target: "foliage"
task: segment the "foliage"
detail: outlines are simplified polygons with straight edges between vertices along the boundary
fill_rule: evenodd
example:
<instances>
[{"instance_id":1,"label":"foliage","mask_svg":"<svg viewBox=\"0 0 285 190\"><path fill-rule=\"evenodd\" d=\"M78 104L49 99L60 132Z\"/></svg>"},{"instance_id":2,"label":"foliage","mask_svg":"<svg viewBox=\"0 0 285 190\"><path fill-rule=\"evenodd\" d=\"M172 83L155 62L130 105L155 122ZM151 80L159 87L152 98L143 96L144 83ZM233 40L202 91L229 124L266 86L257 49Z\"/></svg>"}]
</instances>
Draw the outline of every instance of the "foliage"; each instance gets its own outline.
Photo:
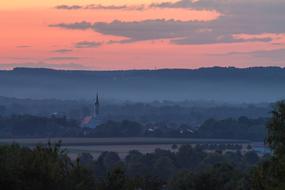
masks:
<instances>
[{"instance_id":1,"label":"foliage","mask_svg":"<svg viewBox=\"0 0 285 190\"><path fill-rule=\"evenodd\" d=\"M274 152L274 156L279 157L285 156L285 101L282 101L277 104L275 109L272 113L272 117L267 126L268 131L267 140L268 143L270 147L273 151Z\"/></svg>"},{"instance_id":2,"label":"foliage","mask_svg":"<svg viewBox=\"0 0 285 190\"><path fill-rule=\"evenodd\" d=\"M189 125L184 124L176 126L175 124L157 123L149 123L145 124L133 121L124 120L122 121L108 121L100 125L95 129L83 128L80 127L80 122L72 119L68 119L64 116L59 116L53 115L49 117L26 115L15 115L11 116L0 116L0 137L4 138L15 137L85 137L162 137L185 138L212 138L235 139L263 140L265 136L265 127L266 119L261 118L257 119L251 119L244 117L237 119L231 119L216 120L212 119L205 121L199 128L194 129Z\"/></svg>"},{"instance_id":3,"label":"foliage","mask_svg":"<svg viewBox=\"0 0 285 190\"><path fill-rule=\"evenodd\" d=\"M242 180L242 173L238 170L234 169L232 166L225 164L219 164L212 167L207 170L200 173L196 175L189 171L183 171L179 173L170 181L168 185L170 190L209 190L207 189L216 190L234 190L239 189L240 185L240 180Z\"/></svg>"},{"instance_id":4,"label":"foliage","mask_svg":"<svg viewBox=\"0 0 285 190\"><path fill-rule=\"evenodd\" d=\"M17 145L5 146L0 146L0 189L23 190L48 190L52 189L57 190L63 190L67 189L74 190L87 190L93 188L94 181L92 174L78 164L74 165L67 156L60 148L59 144L53 145L49 144L46 146L38 146L33 149L23 148Z\"/></svg>"},{"instance_id":5,"label":"foliage","mask_svg":"<svg viewBox=\"0 0 285 190\"><path fill-rule=\"evenodd\" d=\"M58 116L44 117L28 115L14 115L10 117L0 117L0 137L6 137L4 138L11 137L56 137L73 136L80 135L81 131L78 126L79 126L78 122L74 120L70 120L63 116Z\"/></svg>"},{"instance_id":6,"label":"foliage","mask_svg":"<svg viewBox=\"0 0 285 190\"><path fill-rule=\"evenodd\" d=\"M270 147L273 151L273 156L268 160L267 160L255 168L252 173L252 189L261 190L280 190L285 189L285 130L285 102L283 101L278 103L277 103L275 108L272 113L272 117L267 126L268 132L267 142Z\"/></svg>"},{"instance_id":7,"label":"foliage","mask_svg":"<svg viewBox=\"0 0 285 190\"><path fill-rule=\"evenodd\" d=\"M238 139L263 140L265 136L266 132L265 127L266 119L250 119L246 117L240 117L239 119L235 119L229 118L230 119L217 120L211 119L204 122L201 126L198 131L198 136L206 138L217 138Z\"/></svg>"}]
</instances>

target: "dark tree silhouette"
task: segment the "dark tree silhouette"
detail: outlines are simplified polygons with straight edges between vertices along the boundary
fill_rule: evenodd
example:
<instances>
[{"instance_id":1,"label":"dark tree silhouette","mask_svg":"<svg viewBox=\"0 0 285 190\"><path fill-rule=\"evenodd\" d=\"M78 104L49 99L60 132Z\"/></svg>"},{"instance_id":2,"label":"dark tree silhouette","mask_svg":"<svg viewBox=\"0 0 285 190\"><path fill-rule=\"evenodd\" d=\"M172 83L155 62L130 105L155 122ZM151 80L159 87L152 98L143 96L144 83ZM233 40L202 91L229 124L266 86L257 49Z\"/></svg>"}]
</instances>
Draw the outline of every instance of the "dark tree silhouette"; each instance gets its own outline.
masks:
<instances>
[{"instance_id":1,"label":"dark tree silhouette","mask_svg":"<svg viewBox=\"0 0 285 190\"><path fill-rule=\"evenodd\" d=\"M261 190L280 190L285 189L285 101L277 102L275 109L272 113L272 117L269 122L267 126L268 131L267 142L273 152L272 158L268 160L258 166L253 172L252 189Z\"/></svg>"}]
</instances>

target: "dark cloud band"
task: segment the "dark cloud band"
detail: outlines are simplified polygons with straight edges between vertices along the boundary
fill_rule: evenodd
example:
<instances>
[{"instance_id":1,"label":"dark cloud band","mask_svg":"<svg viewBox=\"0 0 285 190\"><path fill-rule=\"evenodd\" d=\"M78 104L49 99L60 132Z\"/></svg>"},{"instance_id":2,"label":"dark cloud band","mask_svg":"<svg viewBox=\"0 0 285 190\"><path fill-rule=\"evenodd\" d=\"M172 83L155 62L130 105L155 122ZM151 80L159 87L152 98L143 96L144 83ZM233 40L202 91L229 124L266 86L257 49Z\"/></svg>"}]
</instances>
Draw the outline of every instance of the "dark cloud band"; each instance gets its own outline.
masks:
<instances>
[{"instance_id":1,"label":"dark cloud band","mask_svg":"<svg viewBox=\"0 0 285 190\"><path fill-rule=\"evenodd\" d=\"M72 52L72 49L55 49L57 50L53 50L52 52L59 53L65 53Z\"/></svg>"},{"instance_id":2,"label":"dark cloud band","mask_svg":"<svg viewBox=\"0 0 285 190\"><path fill-rule=\"evenodd\" d=\"M101 5L90 4L85 6L75 5L60 5L55 7L56 9L63 10L139 10L137 11L146 9L144 5L133 6L121 5L122 6L108 5L110 6Z\"/></svg>"},{"instance_id":3,"label":"dark cloud band","mask_svg":"<svg viewBox=\"0 0 285 190\"><path fill-rule=\"evenodd\" d=\"M189 21L167 20L151 20L128 22L118 21L114 21L110 23L99 22L95 23L84 22L72 23L62 23L49 26L54 27L58 27L68 29L74 29L85 30L90 29L103 34L129 38L126 40L120 41L117 43L128 43L147 40L168 39L173 43L182 45L189 44L202 44L225 43L258 42L271 42L272 38L258 38L244 39L236 38L235 35L240 34L246 34L257 35L267 33L281 34L285 33L285 10L285 0L279 0L272 1L264 0L230 0L226 1L216 0L202 0L194 2L190 0L182 0L175 3L152 4L151 7L168 8L187 8L196 9L217 10L223 14L215 20L207 21Z\"/></svg>"},{"instance_id":4,"label":"dark cloud band","mask_svg":"<svg viewBox=\"0 0 285 190\"><path fill-rule=\"evenodd\" d=\"M96 48L102 45L102 44L101 42L89 41L82 41L75 44L76 49L77 48Z\"/></svg>"}]
</instances>

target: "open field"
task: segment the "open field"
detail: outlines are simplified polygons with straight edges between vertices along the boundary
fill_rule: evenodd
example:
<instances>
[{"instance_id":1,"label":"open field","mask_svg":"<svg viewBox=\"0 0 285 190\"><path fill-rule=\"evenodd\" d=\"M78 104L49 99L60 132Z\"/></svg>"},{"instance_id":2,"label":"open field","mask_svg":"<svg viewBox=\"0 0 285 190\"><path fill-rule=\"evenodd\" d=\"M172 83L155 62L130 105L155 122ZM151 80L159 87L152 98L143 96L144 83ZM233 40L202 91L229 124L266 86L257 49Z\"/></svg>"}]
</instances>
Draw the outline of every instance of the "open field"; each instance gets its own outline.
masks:
<instances>
[{"instance_id":1,"label":"open field","mask_svg":"<svg viewBox=\"0 0 285 190\"><path fill-rule=\"evenodd\" d=\"M220 139L193 139L187 138L189 139L177 138L143 138L137 137L133 138L129 138L124 138L18 138L4 139L0 139L0 144L6 144L17 143L22 145L31 146L38 144L45 144L49 141L53 143L56 142L61 141L63 146L77 146L82 145L80 146L103 145L150 145L173 144L228 144L247 144L251 142L247 140Z\"/></svg>"},{"instance_id":2,"label":"open field","mask_svg":"<svg viewBox=\"0 0 285 190\"><path fill-rule=\"evenodd\" d=\"M117 152L121 157L125 157L129 151L133 150L137 150L143 153L150 153L155 151L155 149L159 149L172 150L171 148L173 144L179 145L186 144L193 144L191 145L200 144L241 144L245 146L252 143L250 141L246 140L217 139L192 139L170 138L49 138L29 138L25 139L21 138L12 138L10 139L0 139L0 144L6 144L17 143L23 146L34 146L38 144L47 144L49 141L53 143L60 141L62 141L62 148L66 149L68 153L71 158L76 158L79 154L84 152L92 154L93 157L98 157L102 152L106 151L110 151Z\"/></svg>"}]
</instances>

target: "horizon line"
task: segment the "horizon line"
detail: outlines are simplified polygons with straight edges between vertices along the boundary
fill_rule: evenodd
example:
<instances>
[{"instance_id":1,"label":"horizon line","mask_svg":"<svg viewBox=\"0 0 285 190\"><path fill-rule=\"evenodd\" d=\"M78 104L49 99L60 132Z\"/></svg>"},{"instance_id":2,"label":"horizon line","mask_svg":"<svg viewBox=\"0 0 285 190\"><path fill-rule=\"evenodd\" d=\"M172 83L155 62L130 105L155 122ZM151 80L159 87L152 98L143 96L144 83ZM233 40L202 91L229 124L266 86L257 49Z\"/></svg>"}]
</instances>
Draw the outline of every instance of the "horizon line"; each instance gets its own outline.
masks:
<instances>
[{"instance_id":1,"label":"horizon line","mask_svg":"<svg viewBox=\"0 0 285 190\"><path fill-rule=\"evenodd\" d=\"M246 67L226 66L208 66L210 67L206 67L188 68L171 68L167 67L163 68L147 69L123 69L104 69L100 70L92 69L69 69L59 68L39 67L15 67L8 69L0 69L0 71L7 71L26 70L41 70L60 71L73 71L92 72L107 72L126 71L152 71L171 70L190 70L195 71L193 70L212 69L218 68L223 69L241 69L239 70L247 69L251 69L272 68L285 69L285 67L279 66L258 66Z\"/></svg>"}]
</instances>

